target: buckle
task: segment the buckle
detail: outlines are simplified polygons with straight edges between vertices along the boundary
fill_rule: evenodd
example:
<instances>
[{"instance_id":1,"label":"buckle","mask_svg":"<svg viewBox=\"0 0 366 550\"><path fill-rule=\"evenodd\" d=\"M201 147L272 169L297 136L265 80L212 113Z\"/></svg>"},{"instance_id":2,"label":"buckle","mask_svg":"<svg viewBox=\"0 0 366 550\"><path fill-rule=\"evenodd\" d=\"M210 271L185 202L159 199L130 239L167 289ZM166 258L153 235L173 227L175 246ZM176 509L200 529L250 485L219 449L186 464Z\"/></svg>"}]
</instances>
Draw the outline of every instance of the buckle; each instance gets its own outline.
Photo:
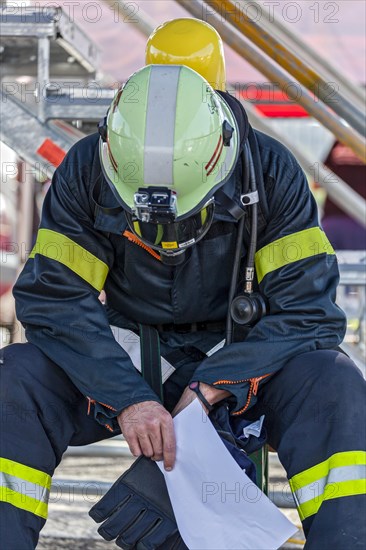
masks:
<instances>
[{"instance_id":1,"label":"buckle","mask_svg":"<svg viewBox=\"0 0 366 550\"><path fill-rule=\"evenodd\" d=\"M197 330L197 323L185 323L187 324L174 325L173 323L173 331L179 334L185 334L198 331Z\"/></svg>"},{"instance_id":2,"label":"buckle","mask_svg":"<svg viewBox=\"0 0 366 550\"><path fill-rule=\"evenodd\" d=\"M187 323L183 324L165 323L167 324L162 324L156 325L157 330L160 332L174 332L180 334L185 334L193 332L195 332L200 329L198 329L197 327L198 323ZM202 322L201 325L203 324Z\"/></svg>"},{"instance_id":3,"label":"buckle","mask_svg":"<svg viewBox=\"0 0 366 550\"><path fill-rule=\"evenodd\" d=\"M160 324L156 325L156 329L160 332L174 332L178 334L184 334L201 331L206 331L219 332L225 329L225 323L221 322L193 322L195 323L175 324L174 323Z\"/></svg>"}]
</instances>

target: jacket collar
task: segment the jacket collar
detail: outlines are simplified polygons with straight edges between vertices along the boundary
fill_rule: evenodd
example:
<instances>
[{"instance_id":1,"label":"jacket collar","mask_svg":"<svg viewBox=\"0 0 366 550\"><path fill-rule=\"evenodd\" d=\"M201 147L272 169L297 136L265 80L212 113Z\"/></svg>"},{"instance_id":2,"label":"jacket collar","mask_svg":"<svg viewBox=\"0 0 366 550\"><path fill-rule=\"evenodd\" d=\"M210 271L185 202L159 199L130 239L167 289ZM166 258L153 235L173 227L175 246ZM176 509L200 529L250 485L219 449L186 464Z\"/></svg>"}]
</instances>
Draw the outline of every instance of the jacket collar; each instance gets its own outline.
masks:
<instances>
[{"instance_id":1,"label":"jacket collar","mask_svg":"<svg viewBox=\"0 0 366 550\"><path fill-rule=\"evenodd\" d=\"M101 231L121 235L127 227L127 221L122 207L118 203L108 184L101 173L96 181L92 190L92 198L95 209L95 215L94 228Z\"/></svg>"}]
</instances>

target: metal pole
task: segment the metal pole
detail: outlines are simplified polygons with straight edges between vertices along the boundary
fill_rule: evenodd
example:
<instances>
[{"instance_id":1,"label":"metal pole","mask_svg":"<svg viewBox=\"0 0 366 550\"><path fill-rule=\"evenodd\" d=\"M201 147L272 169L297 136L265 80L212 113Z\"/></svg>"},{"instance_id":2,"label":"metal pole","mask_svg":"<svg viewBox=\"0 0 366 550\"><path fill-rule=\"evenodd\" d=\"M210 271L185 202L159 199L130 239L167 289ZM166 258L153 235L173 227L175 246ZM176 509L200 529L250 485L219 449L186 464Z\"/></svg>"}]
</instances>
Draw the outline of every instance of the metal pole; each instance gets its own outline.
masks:
<instances>
[{"instance_id":1,"label":"metal pole","mask_svg":"<svg viewBox=\"0 0 366 550\"><path fill-rule=\"evenodd\" d=\"M98 444L82 446L69 446L64 455L65 456L76 456L99 457L125 457L133 459L133 457L127 445L122 443L121 445L106 445Z\"/></svg>"},{"instance_id":2,"label":"metal pole","mask_svg":"<svg viewBox=\"0 0 366 550\"><path fill-rule=\"evenodd\" d=\"M263 8L260 2L255 0L249 0L250 6L256 8L264 25L268 25L272 31L277 31L283 40L288 42L288 46L296 48L300 55L306 57L308 62L315 64L322 69L324 73L323 78L331 79L343 90L343 94L350 96L347 98L357 103L357 108L363 111L365 102L365 90L346 79L342 75L331 63L317 52L297 34L293 33L289 26L284 26L276 17L270 18L269 11Z\"/></svg>"},{"instance_id":3,"label":"metal pole","mask_svg":"<svg viewBox=\"0 0 366 550\"><path fill-rule=\"evenodd\" d=\"M17 222L17 238L19 250L19 264L17 272L17 278L23 268L29 253L30 253L32 244L32 234L34 210L34 188L35 180L33 175L34 171L32 165L20 160L18 164L19 170L18 180L20 192L19 211ZM12 343L22 343L26 341L24 328L16 318L15 313L15 303L14 305L14 324L12 338Z\"/></svg>"},{"instance_id":4,"label":"metal pole","mask_svg":"<svg viewBox=\"0 0 366 550\"><path fill-rule=\"evenodd\" d=\"M207 19L215 10L225 22L230 22L243 35L268 55L271 59L275 61L309 90L310 90L362 135L366 136L365 121L365 114L357 109L326 82L321 77L316 71L307 65L281 42L275 38L258 22L254 22L246 15L245 10L241 9L238 2L234 3L230 0L220 0L219 2L205 3L206 7L205 14ZM179 2L183 5L187 2Z\"/></svg>"},{"instance_id":5,"label":"metal pole","mask_svg":"<svg viewBox=\"0 0 366 550\"><path fill-rule=\"evenodd\" d=\"M278 134L266 121L263 117L258 116L250 103L242 101L251 123L259 130L282 142L288 148L293 152L304 171L309 174L313 174L314 180L324 188L335 203L352 218L356 220L362 225L366 227L366 202L364 198L353 190L349 185L321 163L315 163L300 150L293 146L293 144L283 136Z\"/></svg>"},{"instance_id":6,"label":"metal pole","mask_svg":"<svg viewBox=\"0 0 366 550\"><path fill-rule=\"evenodd\" d=\"M38 101L38 117L43 123L46 119L46 106L47 88L50 82L49 70L50 62L50 40L47 37L43 38L38 38L38 58L37 62L38 64L37 73L38 85L36 101Z\"/></svg>"},{"instance_id":7,"label":"metal pole","mask_svg":"<svg viewBox=\"0 0 366 550\"><path fill-rule=\"evenodd\" d=\"M138 11L131 16L134 20L130 21L136 24L136 28L145 36L149 36L157 26L154 20L148 15L139 8ZM123 10L128 14L132 13L131 12L131 2L126 1L122 0L104 0L104 2L110 6L115 13L118 9L118 14L120 15ZM117 21L124 23L124 18L119 16Z\"/></svg>"},{"instance_id":8,"label":"metal pole","mask_svg":"<svg viewBox=\"0 0 366 550\"><path fill-rule=\"evenodd\" d=\"M218 14L214 12L210 12L210 22L217 30L225 42L230 47L255 67L271 81L282 86L288 95L302 106L324 126L330 130L341 142L350 147L363 162L366 162L366 140L359 135L356 131L351 128L321 102L315 102L313 97L304 87L290 79L282 69L275 66L273 62L257 49L250 45L235 28L227 25ZM206 6L204 0L175 0L181 5L190 13L199 19L206 20L204 16Z\"/></svg>"}]
</instances>

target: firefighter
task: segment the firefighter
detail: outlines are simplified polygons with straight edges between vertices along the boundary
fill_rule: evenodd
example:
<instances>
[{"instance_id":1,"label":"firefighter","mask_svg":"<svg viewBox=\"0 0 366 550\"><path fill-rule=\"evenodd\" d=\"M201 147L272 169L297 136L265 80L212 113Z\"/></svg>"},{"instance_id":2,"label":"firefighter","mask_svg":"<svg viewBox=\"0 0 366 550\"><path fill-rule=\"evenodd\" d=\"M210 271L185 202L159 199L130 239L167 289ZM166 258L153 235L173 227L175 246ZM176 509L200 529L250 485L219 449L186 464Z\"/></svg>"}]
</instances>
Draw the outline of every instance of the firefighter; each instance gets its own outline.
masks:
<instances>
[{"instance_id":1,"label":"firefighter","mask_svg":"<svg viewBox=\"0 0 366 550\"><path fill-rule=\"evenodd\" d=\"M226 399L233 418L257 419L264 413L268 439L286 470L307 538L307 548L361 548L366 539L364 520L364 452L365 384L360 372L338 348L346 329L345 316L335 303L338 270L335 254L318 223L317 209L304 175L291 153L277 141L251 128L240 102L221 90L215 91L201 75L184 65L148 65L130 77L115 98L97 133L83 139L70 150L54 177L45 201L37 242L14 288L18 317L25 327L28 343L9 346L3 352L0 387L2 400L1 449L1 539L9 550L34 548L46 519L51 477L67 446L90 443L123 432L133 454L163 460L166 469L174 468L175 444L172 415L199 398L208 409ZM111 324L158 340L152 346L176 368L164 385L164 402L140 374L112 334ZM166 533L159 533L158 542L143 541L141 548L163 548ZM107 296L105 306L98 298L102 288ZM134 545L146 535L135 533Z\"/></svg>"}]
</instances>

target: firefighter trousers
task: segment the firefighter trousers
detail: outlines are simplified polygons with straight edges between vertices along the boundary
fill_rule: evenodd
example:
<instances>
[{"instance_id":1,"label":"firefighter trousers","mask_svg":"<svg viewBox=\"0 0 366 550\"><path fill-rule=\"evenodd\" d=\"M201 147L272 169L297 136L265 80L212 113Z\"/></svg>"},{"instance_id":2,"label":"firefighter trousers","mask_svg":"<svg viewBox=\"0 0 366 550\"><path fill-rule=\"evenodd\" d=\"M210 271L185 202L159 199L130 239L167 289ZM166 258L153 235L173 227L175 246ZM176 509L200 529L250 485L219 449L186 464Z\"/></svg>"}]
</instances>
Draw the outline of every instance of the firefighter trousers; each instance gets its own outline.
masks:
<instances>
[{"instance_id":1,"label":"firefighter trousers","mask_svg":"<svg viewBox=\"0 0 366 550\"><path fill-rule=\"evenodd\" d=\"M349 550L366 548L365 443L365 420L366 384L360 372L348 357L337 351L314 351L297 356L260 388L256 405L245 414L247 418L256 419L264 413L269 443L277 452L286 471L307 539L305 549L310 550ZM87 401L62 370L31 344L15 344L3 349L0 370L1 410L0 429L0 545L7 550L30 550L36 547L40 531L46 520L51 478L68 445L82 445L108 438L111 434L87 414ZM188 372L194 370L194 364L183 367Z\"/></svg>"}]
</instances>

